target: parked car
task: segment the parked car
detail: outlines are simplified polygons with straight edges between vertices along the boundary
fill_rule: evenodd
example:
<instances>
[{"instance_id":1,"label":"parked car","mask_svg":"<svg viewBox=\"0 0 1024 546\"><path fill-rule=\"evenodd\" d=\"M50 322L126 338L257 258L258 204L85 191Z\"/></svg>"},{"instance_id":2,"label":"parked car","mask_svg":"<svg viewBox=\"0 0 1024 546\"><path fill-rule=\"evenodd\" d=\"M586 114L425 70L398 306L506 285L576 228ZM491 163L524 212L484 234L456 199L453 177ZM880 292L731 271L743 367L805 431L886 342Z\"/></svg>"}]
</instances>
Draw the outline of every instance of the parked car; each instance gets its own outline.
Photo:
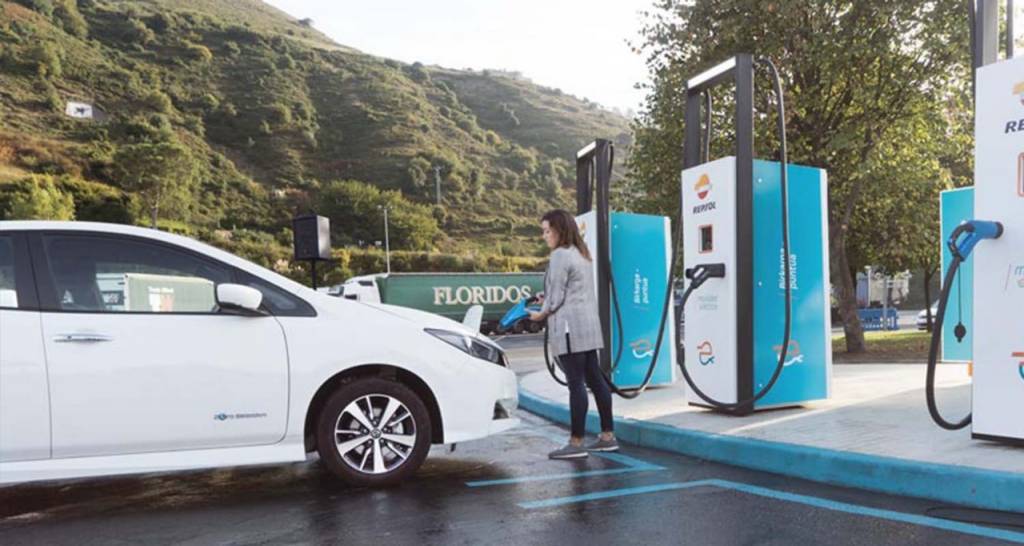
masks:
<instances>
[{"instance_id":1,"label":"parked car","mask_svg":"<svg viewBox=\"0 0 1024 546\"><path fill-rule=\"evenodd\" d=\"M923 309L918 314L916 320L916 325L918 330L927 330L928 326L927 309ZM931 305L931 314L933 325L938 312L938 301L937 301Z\"/></svg>"},{"instance_id":2,"label":"parked car","mask_svg":"<svg viewBox=\"0 0 1024 546\"><path fill-rule=\"evenodd\" d=\"M447 318L406 308L352 301L319 293L235 256L190 239L158 231L120 225L73 222L0 222L0 483L300 461L315 453L334 476L357 485L389 485L409 476L422 464L432 444L464 442L501 432L516 425L517 383L503 351L490 340Z\"/></svg>"}]
</instances>

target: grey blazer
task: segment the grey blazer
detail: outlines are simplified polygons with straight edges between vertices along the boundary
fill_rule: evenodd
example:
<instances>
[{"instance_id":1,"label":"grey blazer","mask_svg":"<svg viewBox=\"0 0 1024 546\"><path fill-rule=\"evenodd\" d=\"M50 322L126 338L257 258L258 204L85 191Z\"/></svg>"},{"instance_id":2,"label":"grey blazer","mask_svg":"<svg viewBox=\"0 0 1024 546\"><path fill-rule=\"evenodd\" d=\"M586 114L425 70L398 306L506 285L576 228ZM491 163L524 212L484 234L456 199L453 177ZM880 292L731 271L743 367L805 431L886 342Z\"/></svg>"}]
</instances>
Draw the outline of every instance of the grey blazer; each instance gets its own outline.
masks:
<instances>
[{"instance_id":1,"label":"grey blazer","mask_svg":"<svg viewBox=\"0 0 1024 546\"><path fill-rule=\"evenodd\" d=\"M603 336L597 304L593 266L574 246L557 248L551 253L548 267L545 277L545 297L542 310L547 315L547 326L549 333L549 340L556 355L583 352L603 348Z\"/></svg>"}]
</instances>

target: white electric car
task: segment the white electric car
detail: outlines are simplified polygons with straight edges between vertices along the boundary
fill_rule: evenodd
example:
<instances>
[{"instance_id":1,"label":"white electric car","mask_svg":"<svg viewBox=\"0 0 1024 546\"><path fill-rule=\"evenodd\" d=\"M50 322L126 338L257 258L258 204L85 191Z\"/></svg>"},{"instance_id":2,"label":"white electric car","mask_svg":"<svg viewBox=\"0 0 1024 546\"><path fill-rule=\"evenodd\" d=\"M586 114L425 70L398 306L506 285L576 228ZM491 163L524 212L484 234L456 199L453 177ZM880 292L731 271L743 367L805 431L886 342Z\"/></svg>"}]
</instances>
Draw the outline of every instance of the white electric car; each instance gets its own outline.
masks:
<instances>
[{"instance_id":1,"label":"white electric car","mask_svg":"<svg viewBox=\"0 0 1024 546\"><path fill-rule=\"evenodd\" d=\"M367 304L321 294L238 257L184 237L136 227L80 222L0 222L0 483L227 466L303 461L315 451L331 473L354 485L382 485L397 482L417 471L433 444L464 442L500 432L516 426L517 381L501 348L460 324L434 315L399 307Z\"/></svg>"}]
</instances>

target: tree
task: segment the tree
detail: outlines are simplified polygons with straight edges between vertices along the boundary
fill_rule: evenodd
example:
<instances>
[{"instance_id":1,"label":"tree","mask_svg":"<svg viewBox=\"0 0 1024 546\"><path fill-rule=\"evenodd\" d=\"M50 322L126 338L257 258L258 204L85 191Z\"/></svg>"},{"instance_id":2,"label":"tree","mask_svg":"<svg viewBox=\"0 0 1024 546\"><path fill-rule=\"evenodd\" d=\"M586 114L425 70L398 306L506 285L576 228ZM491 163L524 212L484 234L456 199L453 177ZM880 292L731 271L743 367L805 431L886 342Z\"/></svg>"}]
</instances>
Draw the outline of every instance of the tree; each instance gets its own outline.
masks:
<instances>
[{"instance_id":1,"label":"tree","mask_svg":"<svg viewBox=\"0 0 1024 546\"><path fill-rule=\"evenodd\" d=\"M62 74L62 67L61 60L62 50L59 45L52 42L41 41L34 45L28 52L27 59L36 65L37 74L43 79L51 79L60 78Z\"/></svg>"},{"instance_id":2,"label":"tree","mask_svg":"<svg viewBox=\"0 0 1024 546\"><path fill-rule=\"evenodd\" d=\"M332 233L336 240L346 242L382 240L384 225L383 212L377 206L384 206L388 208L389 231L392 249L413 250L428 250L441 234L431 207L410 202L397 191L382 191L374 186L359 181L347 180L332 182L326 185L320 194L318 212L330 218Z\"/></svg>"},{"instance_id":3,"label":"tree","mask_svg":"<svg viewBox=\"0 0 1024 546\"><path fill-rule=\"evenodd\" d=\"M176 142L145 142L121 147L114 156L114 175L123 190L136 194L150 217L152 227L156 228L161 209L174 208L180 217L191 207L196 175L196 165L191 153L187 148Z\"/></svg>"},{"instance_id":4,"label":"tree","mask_svg":"<svg viewBox=\"0 0 1024 546\"><path fill-rule=\"evenodd\" d=\"M786 100L790 161L822 167L829 172L829 232L831 274L845 328L847 351L860 353L865 349L863 330L857 314L854 274L862 265L853 261L850 251L864 235L856 231L858 213L875 205L869 199L886 181L879 169L883 145L898 137L891 129L924 114L942 109L951 88L969 85L968 28L963 3L956 0L916 2L825 0L813 2L762 2L755 0L709 0L693 3L680 0L665 0L643 29L643 48L654 83L636 125L636 144L631 161L632 176L648 195L637 200L640 207L666 212L676 212L664 203L677 203L680 156L682 143L685 79L744 50L772 58L780 68ZM773 113L757 122L757 156L771 158L775 145ZM756 103L770 113L770 86L759 82ZM720 112L729 112L731 97L715 95ZM712 149L717 156L730 154L731 146L718 141ZM905 201L900 210L929 204ZM715 126L728 127L724 116Z\"/></svg>"},{"instance_id":5,"label":"tree","mask_svg":"<svg viewBox=\"0 0 1024 546\"><path fill-rule=\"evenodd\" d=\"M29 188L27 192L15 194L10 201L10 210L6 218L13 220L19 219L30 220L73 220L75 216L75 204L72 196L60 190L53 181L52 177L43 175L31 175L28 180Z\"/></svg>"},{"instance_id":6,"label":"tree","mask_svg":"<svg viewBox=\"0 0 1024 546\"><path fill-rule=\"evenodd\" d=\"M876 265L890 273L914 269L923 270L929 332L931 328L931 302L930 285L941 263L939 212L939 196L941 191L952 187L954 178L948 165L943 164L951 145L956 146L957 139L947 137L947 128L951 126L947 116L924 113L891 128L892 137L879 145L877 159L864 167L884 179L884 184L869 185L865 190L864 200L872 205L858 209L853 222L858 234L847 249L856 262Z\"/></svg>"}]
</instances>

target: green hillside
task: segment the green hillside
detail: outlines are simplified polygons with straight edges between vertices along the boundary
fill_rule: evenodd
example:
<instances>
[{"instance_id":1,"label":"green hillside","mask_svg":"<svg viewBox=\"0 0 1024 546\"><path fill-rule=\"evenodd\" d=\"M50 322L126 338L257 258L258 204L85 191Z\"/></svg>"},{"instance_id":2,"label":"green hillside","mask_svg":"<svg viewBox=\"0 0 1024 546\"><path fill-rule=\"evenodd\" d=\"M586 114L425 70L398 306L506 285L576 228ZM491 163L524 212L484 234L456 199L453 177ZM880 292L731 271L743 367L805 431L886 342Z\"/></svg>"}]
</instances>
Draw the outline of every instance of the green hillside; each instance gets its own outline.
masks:
<instances>
[{"instance_id":1,"label":"green hillside","mask_svg":"<svg viewBox=\"0 0 1024 546\"><path fill-rule=\"evenodd\" d=\"M0 214L8 217L45 216L148 224L155 213L161 226L217 242L247 240L259 248L287 243L289 220L296 213L314 210L332 217L336 247L380 239L381 204L392 210L394 248L527 255L537 252L535 220L547 207L568 205L574 151L594 137L612 138L628 148L628 121L593 104L507 73L458 71L381 59L332 42L310 26L256 0L143 1L83 0L23 0L0 3ZM64 113L69 99L95 105L98 119L73 119ZM442 205L435 205L435 169L441 176Z\"/></svg>"}]
</instances>

